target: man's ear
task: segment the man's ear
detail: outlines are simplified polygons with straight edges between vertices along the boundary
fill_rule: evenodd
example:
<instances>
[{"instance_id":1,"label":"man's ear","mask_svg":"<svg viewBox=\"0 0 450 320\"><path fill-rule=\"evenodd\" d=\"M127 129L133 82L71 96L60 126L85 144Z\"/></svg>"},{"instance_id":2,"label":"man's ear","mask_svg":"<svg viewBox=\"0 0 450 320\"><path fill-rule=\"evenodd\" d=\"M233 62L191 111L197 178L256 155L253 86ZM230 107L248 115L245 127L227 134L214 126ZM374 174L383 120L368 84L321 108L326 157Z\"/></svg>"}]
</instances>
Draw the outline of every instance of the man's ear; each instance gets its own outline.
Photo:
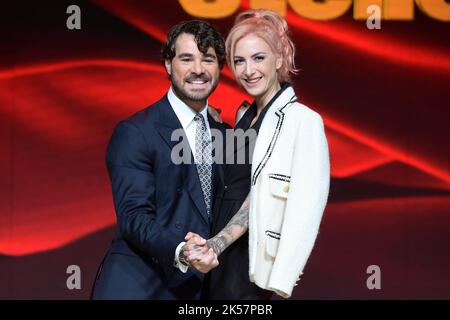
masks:
<instances>
[{"instance_id":1,"label":"man's ear","mask_svg":"<svg viewBox=\"0 0 450 320\"><path fill-rule=\"evenodd\" d=\"M171 75L171 61L169 60L165 60L165 65L166 71L168 75Z\"/></svg>"}]
</instances>

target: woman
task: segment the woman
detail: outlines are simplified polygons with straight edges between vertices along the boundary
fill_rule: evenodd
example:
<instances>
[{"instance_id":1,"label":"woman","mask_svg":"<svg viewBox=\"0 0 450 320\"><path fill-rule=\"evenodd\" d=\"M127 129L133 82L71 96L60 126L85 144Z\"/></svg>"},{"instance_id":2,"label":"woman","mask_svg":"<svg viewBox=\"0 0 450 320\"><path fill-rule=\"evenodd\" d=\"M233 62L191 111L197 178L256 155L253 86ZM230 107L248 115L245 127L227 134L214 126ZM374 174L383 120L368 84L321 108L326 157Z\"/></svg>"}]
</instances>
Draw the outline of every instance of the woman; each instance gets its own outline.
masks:
<instances>
[{"instance_id":1,"label":"woman","mask_svg":"<svg viewBox=\"0 0 450 320\"><path fill-rule=\"evenodd\" d=\"M227 165L225 169L225 185L218 191L214 207L213 234L220 231L216 236L206 242L193 233L187 235L188 244L183 252L191 262L198 262L201 256L199 245L204 244L204 248L212 248L219 257L220 265L211 271L209 277L209 297L213 299L269 299L273 292L285 298L291 297L293 288L302 272L313 247L327 199L329 187L329 162L328 149L322 119L318 114L297 101L297 97L289 82L289 76L296 72L294 62L295 48L289 36L286 20L274 12L261 9L246 11L237 16L236 21L226 40L227 61L240 86L255 99L251 106L239 112L244 115L236 123L236 128L255 131L258 135L252 156L246 153L246 163ZM238 147L234 152L242 152Z\"/></svg>"}]
</instances>

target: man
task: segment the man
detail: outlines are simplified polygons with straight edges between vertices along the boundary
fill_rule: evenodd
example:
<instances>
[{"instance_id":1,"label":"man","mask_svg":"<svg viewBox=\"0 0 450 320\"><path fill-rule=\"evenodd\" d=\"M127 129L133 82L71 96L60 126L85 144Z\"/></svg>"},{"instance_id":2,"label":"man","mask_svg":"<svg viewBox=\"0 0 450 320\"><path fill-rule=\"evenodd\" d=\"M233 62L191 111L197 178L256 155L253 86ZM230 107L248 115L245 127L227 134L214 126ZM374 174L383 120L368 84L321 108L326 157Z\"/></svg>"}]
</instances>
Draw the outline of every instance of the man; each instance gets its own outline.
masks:
<instances>
[{"instance_id":1,"label":"man","mask_svg":"<svg viewBox=\"0 0 450 320\"><path fill-rule=\"evenodd\" d=\"M93 299L200 299L205 271L218 264L217 257L211 249L197 265L193 263L200 271L188 267L183 257L184 236L191 230L206 238L210 235L210 215L214 185L220 182L220 175L216 164L201 159L211 159L211 129L224 130L224 125L216 122L207 113L207 99L218 85L220 71L225 59L225 49L223 37L205 21L194 20L177 24L169 32L167 41L162 50L162 58L171 83L171 88L162 99L120 123L115 129L107 149L106 161L111 181L114 201L117 217L117 228L116 235L97 275L92 294ZM172 151L179 141L172 141L172 133L181 131L183 140L188 142L188 163L175 164Z\"/></svg>"}]
</instances>

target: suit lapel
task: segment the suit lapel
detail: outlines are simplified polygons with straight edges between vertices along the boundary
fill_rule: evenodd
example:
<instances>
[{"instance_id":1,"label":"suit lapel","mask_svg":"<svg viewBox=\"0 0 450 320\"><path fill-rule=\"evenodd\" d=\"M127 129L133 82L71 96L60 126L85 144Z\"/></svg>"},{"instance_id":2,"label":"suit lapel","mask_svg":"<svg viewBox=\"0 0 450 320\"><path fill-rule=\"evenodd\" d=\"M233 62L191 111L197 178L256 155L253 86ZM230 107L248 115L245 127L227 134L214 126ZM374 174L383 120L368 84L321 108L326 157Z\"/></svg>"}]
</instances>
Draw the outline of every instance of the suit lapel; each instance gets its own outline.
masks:
<instances>
[{"instance_id":1,"label":"suit lapel","mask_svg":"<svg viewBox=\"0 0 450 320\"><path fill-rule=\"evenodd\" d=\"M224 129L218 125L218 123L208 114L208 120L210 127L210 129L218 130L217 132L221 132L221 136L217 136L214 138L218 139L222 139L221 143L216 144L216 146L213 142L213 151L215 146L219 147L223 150L215 150L216 154L221 151L223 156L224 149L223 146L225 135L226 134ZM223 167L222 165L217 163L217 161L214 161L212 166L213 170L213 185L222 184L224 183L224 178ZM224 161L224 157L221 157L221 159L216 159L219 160Z\"/></svg>"},{"instance_id":2,"label":"suit lapel","mask_svg":"<svg viewBox=\"0 0 450 320\"><path fill-rule=\"evenodd\" d=\"M252 178L251 185L254 185L271 156L276 144L283 125L285 116L284 109L296 101L295 91L291 87L287 87L284 91L269 107L270 108L264 118L260 128L252 159Z\"/></svg>"},{"instance_id":3,"label":"suit lapel","mask_svg":"<svg viewBox=\"0 0 450 320\"><path fill-rule=\"evenodd\" d=\"M163 105L159 110L159 121L154 125L162 138L171 150L181 141L187 145L183 147L183 152L188 152L190 155L182 155L183 159L182 170L184 185L194 203L203 219L206 223L209 223L206 206L204 199L199 177L198 176L197 168L195 164L192 152L189 146L189 143L181 124L171 106L166 95L163 99ZM176 141L171 141L172 134L176 129L180 130L180 140ZM184 162L189 160L188 164Z\"/></svg>"}]
</instances>

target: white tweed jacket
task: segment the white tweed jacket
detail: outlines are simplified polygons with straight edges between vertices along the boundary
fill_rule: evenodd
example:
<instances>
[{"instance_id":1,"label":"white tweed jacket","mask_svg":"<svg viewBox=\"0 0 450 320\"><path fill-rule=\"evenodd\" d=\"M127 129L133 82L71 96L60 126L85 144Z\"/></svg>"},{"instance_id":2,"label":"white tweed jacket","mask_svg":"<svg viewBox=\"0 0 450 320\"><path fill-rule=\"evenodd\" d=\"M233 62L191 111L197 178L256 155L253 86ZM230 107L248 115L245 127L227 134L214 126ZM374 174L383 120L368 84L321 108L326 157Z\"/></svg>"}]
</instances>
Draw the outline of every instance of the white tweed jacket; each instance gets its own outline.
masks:
<instances>
[{"instance_id":1,"label":"white tweed jacket","mask_svg":"<svg viewBox=\"0 0 450 320\"><path fill-rule=\"evenodd\" d=\"M249 275L252 282L256 283L259 287L270 290L285 298L290 297L294 286L301 275L315 243L323 213L328 198L330 175L329 152L322 119L320 115L298 102L293 88L288 86L269 107L260 128L252 158L249 224Z\"/></svg>"}]
</instances>

